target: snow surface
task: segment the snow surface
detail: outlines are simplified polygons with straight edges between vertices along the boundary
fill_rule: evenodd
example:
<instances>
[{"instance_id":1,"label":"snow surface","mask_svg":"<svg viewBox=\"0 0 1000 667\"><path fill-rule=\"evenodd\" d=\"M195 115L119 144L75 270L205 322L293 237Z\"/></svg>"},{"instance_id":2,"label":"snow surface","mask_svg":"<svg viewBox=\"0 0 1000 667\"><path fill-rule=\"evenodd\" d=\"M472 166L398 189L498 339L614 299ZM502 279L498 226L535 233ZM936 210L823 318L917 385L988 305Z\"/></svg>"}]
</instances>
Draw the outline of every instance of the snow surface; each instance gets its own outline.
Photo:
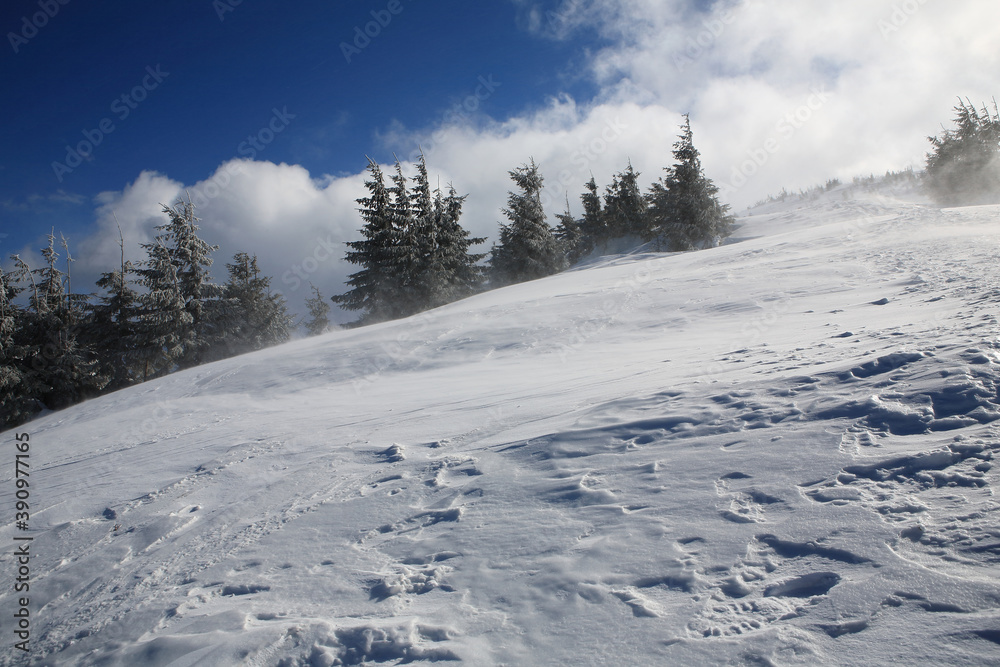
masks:
<instances>
[{"instance_id":1,"label":"snow surface","mask_svg":"<svg viewBox=\"0 0 1000 667\"><path fill-rule=\"evenodd\" d=\"M741 220L740 242L699 253L608 257L562 275L477 296L407 320L325 335L183 372L52 414L16 429L31 435L32 663L68 665L361 665L459 661L468 665L857 664L997 664L1000 660L1000 527L993 456L1000 448L1000 275L1000 207L941 210L900 200L875 199L770 205ZM14 558L6 547L0 562L3 664L22 664L13 647ZM8 461L0 472L0 544L14 544L13 430L0 435Z\"/></svg>"}]
</instances>

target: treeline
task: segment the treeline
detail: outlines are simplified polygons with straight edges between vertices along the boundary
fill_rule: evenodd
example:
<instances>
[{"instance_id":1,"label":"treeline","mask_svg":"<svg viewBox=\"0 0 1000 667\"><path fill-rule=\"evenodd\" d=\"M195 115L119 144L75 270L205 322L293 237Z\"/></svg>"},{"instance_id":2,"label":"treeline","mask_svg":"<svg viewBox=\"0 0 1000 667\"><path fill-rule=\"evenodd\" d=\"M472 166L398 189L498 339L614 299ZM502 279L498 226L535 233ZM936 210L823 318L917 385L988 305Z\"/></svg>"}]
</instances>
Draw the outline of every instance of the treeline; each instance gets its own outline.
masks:
<instances>
[{"instance_id":1,"label":"treeline","mask_svg":"<svg viewBox=\"0 0 1000 667\"><path fill-rule=\"evenodd\" d=\"M439 188L431 192L425 160L420 156L416 176L407 180L398 159L389 185L378 164L369 158L369 179L364 183L371 196L358 199L360 214L365 223L361 230L363 240L348 242L346 261L363 268L348 277L349 292L331 297L333 302L348 310L363 311L357 324L365 324L404 317L466 296L481 288L483 277L483 270L477 263L485 256L468 252L470 247L486 240L472 237L459 223L465 196L459 196L452 186L445 195Z\"/></svg>"},{"instance_id":2,"label":"treeline","mask_svg":"<svg viewBox=\"0 0 1000 667\"><path fill-rule=\"evenodd\" d=\"M61 269L54 233L50 234L38 269L13 254L13 271L0 271L0 429L17 425L45 409L58 409L87 398L197 365L287 341L295 325L282 296L270 291L270 278L261 275L256 257L240 251L227 266L228 278L221 286L211 280L212 253L218 249L199 238L193 203L181 200L163 208L167 220L152 243L142 244L147 259L136 264L125 260L123 237L120 266L100 276L98 295L73 292L68 244L63 240L65 270ZM674 162L646 192L639 191L638 174L629 163L601 192L593 176L584 186L581 217L572 215L568 199L555 227L548 224L542 202L543 178L533 160L509 172L515 188L509 192L497 240L488 253L471 252L484 238L471 238L460 222L465 199L451 186L432 190L422 155L414 176L407 179L398 160L388 180L374 161L369 161L368 197L359 199L363 239L349 242L345 260L360 268L347 279L348 291L331 299L344 309L361 312L354 326L405 317L485 290L552 275L587 257L647 243L655 250L684 251L716 246L732 232L733 218L717 197L718 189L704 174L687 115L673 150ZM942 206L1000 202L1000 110L960 100L953 127L931 138L925 173L886 173L885 181L919 180ZM314 285L306 304L311 317L302 325L310 335L328 330L330 305ZM797 196L812 198L842 185L834 180ZM871 184L855 179L854 187Z\"/></svg>"},{"instance_id":3,"label":"treeline","mask_svg":"<svg viewBox=\"0 0 1000 667\"><path fill-rule=\"evenodd\" d=\"M905 193L921 187L923 173L914 172L912 166L900 171L887 170L883 175L854 176L850 183L844 183L838 178L828 179L825 184L801 189L797 192L789 192L785 187L777 194L759 200L752 205L747 205L749 209L775 202L796 201L815 201L832 191L838 191L841 198L846 200L861 193L882 192L897 193Z\"/></svg>"},{"instance_id":4,"label":"treeline","mask_svg":"<svg viewBox=\"0 0 1000 667\"><path fill-rule=\"evenodd\" d=\"M222 285L212 281L209 271L217 248L201 239L191 199L162 207L167 219L152 242L141 245L147 258L137 264L125 259L125 241L120 235L121 259L117 268L100 275L98 295L73 292L69 248L64 238L65 271L61 265L54 232L42 250L43 265L37 269L13 254L14 271L0 274L0 429L15 426L46 409L60 409L73 403L174 372L286 341L295 327L282 296L270 290L270 277L262 276L255 256L240 251L227 266L228 278ZM431 189L426 163L421 155L414 176L407 178L398 159L388 180L378 164L369 159L368 197L359 198L362 240L349 242L345 260L360 268L347 279L348 291L331 299L345 310L360 311L356 326L405 317L482 291L555 274L587 256L649 241L658 249L678 251L712 247L731 233L733 218L716 197L717 189L703 173L687 116L673 154L676 161L645 194L640 191L632 165L616 175L601 196L593 177L585 186L582 217L576 218L566 209L555 228L547 223L541 196L543 179L534 161L508 172L516 187L509 194L498 239L488 254L470 251L486 239L471 237L460 222L465 199L452 187ZM312 336L329 329L329 303L313 285L304 329Z\"/></svg>"},{"instance_id":5,"label":"treeline","mask_svg":"<svg viewBox=\"0 0 1000 667\"><path fill-rule=\"evenodd\" d=\"M543 178L533 160L509 172L516 189L509 192L499 237L488 254L470 253L470 247L486 240L469 237L459 223L464 199L450 185L447 194L429 188L427 167L421 155L412 178L405 177L398 159L389 184L377 163L369 161L368 197L357 199L365 225L360 230L363 240L351 242L345 260L362 268L347 279L350 290L331 299L347 310L361 311L357 326L410 315L480 291L552 275L590 255L629 245L651 242L657 250L682 251L713 247L732 233L734 218L717 198L718 188L705 176L687 115L673 150L675 162L645 194L640 191L637 172L630 166L614 176L602 195L592 176L581 196L583 215L576 219L567 207L555 229L547 223L542 201Z\"/></svg>"},{"instance_id":6,"label":"treeline","mask_svg":"<svg viewBox=\"0 0 1000 667\"><path fill-rule=\"evenodd\" d=\"M228 266L228 279L221 285L212 282L209 271L213 261L211 255L217 248L200 239L192 202L179 201L163 209L169 221L156 228L159 233L151 243L142 244L147 259L137 264L125 260L124 239L120 237L121 259L118 268L102 274L96 285L103 291L97 296L72 291L70 250L64 238L65 270L61 269L54 233L48 236L48 245L42 249L43 265L34 269L18 255L13 255L14 270L6 274L0 268L0 429L20 424L45 409L59 409L79 401L183 369L285 341L290 335L293 324L282 297L270 292L270 278L261 275L256 256L238 252Z\"/></svg>"}]
</instances>

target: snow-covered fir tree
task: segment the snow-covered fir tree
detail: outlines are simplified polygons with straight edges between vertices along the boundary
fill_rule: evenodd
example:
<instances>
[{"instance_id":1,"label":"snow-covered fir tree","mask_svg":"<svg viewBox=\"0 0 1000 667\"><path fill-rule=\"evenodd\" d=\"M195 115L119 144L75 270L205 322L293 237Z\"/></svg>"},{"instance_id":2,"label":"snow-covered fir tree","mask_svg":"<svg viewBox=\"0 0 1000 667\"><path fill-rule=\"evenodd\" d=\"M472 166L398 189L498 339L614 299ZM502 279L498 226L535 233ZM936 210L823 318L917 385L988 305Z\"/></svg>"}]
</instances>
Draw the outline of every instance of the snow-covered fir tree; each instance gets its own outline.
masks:
<instances>
[{"instance_id":1,"label":"snow-covered fir tree","mask_svg":"<svg viewBox=\"0 0 1000 667\"><path fill-rule=\"evenodd\" d=\"M689 116L685 114L680 136L674 146L673 155L676 161L673 166L665 168L665 175L653 184L647 197L650 207L647 239L654 239L667 250L682 251L714 247L731 234L734 222L733 216L728 213L729 207L717 199L718 188L704 173L700 161L700 154L694 146Z\"/></svg>"},{"instance_id":2,"label":"snow-covered fir tree","mask_svg":"<svg viewBox=\"0 0 1000 667\"><path fill-rule=\"evenodd\" d=\"M309 318L304 324L307 332L310 336L325 333L330 329L329 313L331 308L329 304L323 297L319 289L310 283L310 288L314 295L306 299L305 303L309 313Z\"/></svg>"},{"instance_id":3,"label":"snow-covered fir tree","mask_svg":"<svg viewBox=\"0 0 1000 667\"><path fill-rule=\"evenodd\" d=\"M486 241L481 238L469 238L469 233L459 223L465 196L459 196L452 185L446 197L439 187L431 191L425 157L421 154L416 164L416 172L411 189L412 236L406 234L408 252L416 252L415 261L408 262L407 269L412 272L407 297L412 300L408 312L417 312L442 305L466 296L478 289L482 281L482 271L476 264L484 256L470 253L469 246Z\"/></svg>"},{"instance_id":4,"label":"snow-covered fir tree","mask_svg":"<svg viewBox=\"0 0 1000 667\"><path fill-rule=\"evenodd\" d=\"M439 187L435 192L431 252L428 264L426 281L429 287L430 298L426 306L433 308L466 297L480 290L484 279L483 270L479 263L486 255L469 252L471 247L485 242L486 238L473 238L459 222L466 195L460 196L450 183L447 195L443 195Z\"/></svg>"},{"instance_id":5,"label":"snow-covered fir tree","mask_svg":"<svg viewBox=\"0 0 1000 667\"><path fill-rule=\"evenodd\" d=\"M606 247L608 236L601 197L598 193L598 186L593 176L585 185L586 190L581 197L583 208L583 216L580 222L582 236L581 243L581 253L584 257L598 247Z\"/></svg>"},{"instance_id":6,"label":"snow-covered fir tree","mask_svg":"<svg viewBox=\"0 0 1000 667\"><path fill-rule=\"evenodd\" d=\"M421 154L416 164L417 173L412 179L408 202L408 218L401 216L397 218L401 242L400 272L403 276L403 292L399 295L401 303L400 315L409 315L429 308L435 299L435 293L438 289L438 277L434 264L437 241L437 218L424 156ZM397 159L394 182L405 184L400 165Z\"/></svg>"},{"instance_id":7,"label":"snow-covered fir tree","mask_svg":"<svg viewBox=\"0 0 1000 667\"><path fill-rule=\"evenodd\" d=\"M140 298L140 306L133 343L138 374L144 381L176 370L187 349L195 344L195 334L192 315L187 308L181 289L177 269L172 260L170 250L158 239L151 243L142 245L147 253L147 259L136 272L139 276L139 284L146 289Z\"/></svg>"},{"instance_id":8,"label":"snow-covered fir tree","mask_svg":"<svg viewBox=\"0 0 1000 667\"><path fill-rule=\"evenodd\" d=\"M20 285L21 270L6 274L0 267L0 430L18 425L29 419L43 407L37 398L38 390L32 385L33 379L30 373L30 363L29 350L23 338L24 309L17 304L16 299L23 289ZM21 260L14 256L15 264Z\"/></svg>"},{"instance_id":9,"label":"snow-covered fir tree","mask_svg":"<svg viewBox=\"0 0 1000 667\"><path fill-rule=\"evenodd\" d=\"M407 314L439 306L469 295L480 287L482 280L482 269L476 264L484 255L469 253L470 246L484 242L483 238L469 238L469 233L459 223L465 198L458 195L453 186L449 186L449 193L445 196L439 187L431 191L425 157L421 154L418 159L410 197L412 219L410 226L411 234L404 233L406 264L405 268L408 273Z\"/></svg>"},{"instance_id":10,"label":"snow-covered fir tree","mask_svg":"<svg viewBox=\"0 0 1000 667\"><path fill-rule=\"evenodd\" d=\"M14 388L20 383L20 370L13 355L14 335L18 318L18 309L14 301L19 291L16 285L10 284L10 278L0 266L0 404L5 405L8 397L12 395Z\"/></svg>"},{"instance_id":11,"label":"snow-covered fir tree","mask_svg":"<svg viewBox=\"0 0 1000 667\"><path fill-rule=\"evenodd\" d=\"M52 311L59 312L66 308L65 275L58 267L58 254L55 249L55 237L53 231L48 236L48 245L40 250L45 264L40 268L30 270L30 274L38 277L32 280L33 289L30 301L32 308L35 312L47 313Z\"/></svg>"},{"instance_id":12,"label":"snow-covered fir tree","mask_svg":"<svg viewBox=\"0 0 1000 667\"><path fill-rule=\"evenodd\" d=\"M389 189L390 200L389 211L396 234L394 249L395 260L392 267L396 288L393 300L392 319L406 317L424 309L429 297L428 290L423 280L427 267L429 247L434 241L425 237L429 234L430 216L429 192L426 198L420 193L410 191L400 161L396 159L392 181L392 185ZM426 183L426 170L424 170L424 180Z\"/></svg>"},{"instance_id":13,"label":"snow-covered fir tree","mask_svg":"<svg viewBox=\"0 0 1000 667\"><path fill-rule=\"evenodd\" d=\"M567 196L565 212L556 216L559 221L554 233L561 245L568 264L573 265L584 256L585 252L584 236L581 229L581 223L573 217Z\"/></svg>"},{"instance_id":14,"label":"snow-covered fir tree","mask_svg":"<svg viewBox=\"0 0 1000 667\"><path fill-rule=\"evenodd\" d=\"M348 277L347 284L350 288L346 293L331 297L332 301L349 310L362 312L355 325L374 323L395 318L397 311L397 300L401 290L401 283L398 269L399 249L399 231L394 222L393 200L387 188L382 170L377 163L369 159L369 179L364 183L371 195L357 200L360 205L359 211L365 224L361 229L363 240L347 242L349 249L345 256L345 260L362 268Z\"/></svg>"},{"instance_id":15,"label":"snow-covered fir tree","mask_svg":"<svg viewBox=\"0 0 1000 667\"><path fill-rule=\"evenodd\" d=\"M926 156L926 183L930 194L938 203L947 206L995 203L1000 202L1000 112L994 99L994 111L992 115L985 105L981 111L977 110L972 103L961 100L956 108L955 128L946 130L939 137L928 137L934 150Z\"/></svg>"},{"instance_id":16,"label":"snow-covered fir tree","mask_svg":"<svg viewBox=\"0 0 1000 667\"><path fill-rule=\"evenodd\" d=\"M202 363L204 355L218 340L221 334L214 321L219 317L221 288L210 280L209 269L213 262L211 255L219 247L208 244L197 235L199 219L194 214L195 207L191 200L179 200L172 206L163 205L163 211L169 218L167 223L156 228L161 232L157 237L157 242L166 248L171 262L175 268L178 285L185 309L191 318L190 334L184 336L185 340L178 362L182 368L191 367Z\"/></svg>"},{"instance_id":17,"label":"snow-covered fir tree","mask_svg":"<svg viewBox=\"0 0 1000 667\"><path fill-rule=\"evenodd\" d=\"M222 289L221 310L225 313L216 321L221 334L209 354L210 358L224 358L285 342L289 339L292 325L292 317L288 314L284 298L270 291L270 278L261 275L256 256L241 252L235 255L232 263L226 264L229 276Z\"/></svg>"},{"instance_id":18,"label":"snow-covered fir tree","mask_svg":"<svg viewBox=\"0 0 1000 667\"><path fill-rule=\"evenodd\" d=\"M348 243L347 261L364 267L347 280L352 290L332 298L346 309L364 311L357 324L364 324L407 316L470 294L482 284L481 270L476 264L483 256L468 252L470 246L485 240L471 238L459 223L464 199L452 187L446 197L437 189L432 194L425 161L421 155L410 188L398 159L388 188L381 170L372 160L369 165L370 179L365 182L371 196L358 200L365 225L361 230L364 240Z\"/></svg>"},{"instance_id":19,"label":"snow-covered fir tree","mask_svg":"<svg viewBox=\"0 0 1000 667\"><path fill-rule=\"evenodd\" d=\"M646 233L648 225L647 205L639 188L637 180L639 175L629 162L627 169L615 175L611 185L607 187L604 197L604 210L603 215L605 234L609 240L629 237L638 239Z\"/></svg>"},{"instance_id":20,"label":"snow-covered fir tree","mask_svg":"<svg viewBox=\"0 0 1000 667\"><path fill-rule=\"evenodd\" d=\"M135 268L131 261L125 260L124 241L120 231L120 266L113 271L102 273L96 284L105 292L98 297L98 302L90 306L90 317L86 329L86 340L97 355L102 374L108 378L107 390L115 390L129 385L137 381L135 351L138 319L140 314L140 294L132 287L135 283Z\"/></svg>"},{"instance_id":21,"label":"snow-covered fir tree","mask_svg":"<svg viewBox=\"0 0 1000 667\"><path fill-rule=\"evenodd\" d=\"M499 243L492 248L490 263L490 283L496 287L536 279L556 273L566 268L566 261L559 244L545 218L541 198L543 179L534 160L508 173L520 191L508 193L508 207L502 211L510 222L501 225Z\"/></svg>"},{"instance_id":22,"label":"snow-covered fir tree","mask_svg":"<svg viewBox=\"0 0 1000 667\"><path fill-rule=\"evenodd\" d=\"M59 269L54 234L49 233L47 246L42 249L43 265L37 269L30 269L23 265L32 285L29 307L24 313L19 331L30 362L30 368L24 369L33 395L50 409L59 409L89 397L96 396L108 381L99 374L95 355L83 345L80 336L85 313L82 307L86 297L74 294L67 288L68 273Z\"/></svg>"}]
</instances>

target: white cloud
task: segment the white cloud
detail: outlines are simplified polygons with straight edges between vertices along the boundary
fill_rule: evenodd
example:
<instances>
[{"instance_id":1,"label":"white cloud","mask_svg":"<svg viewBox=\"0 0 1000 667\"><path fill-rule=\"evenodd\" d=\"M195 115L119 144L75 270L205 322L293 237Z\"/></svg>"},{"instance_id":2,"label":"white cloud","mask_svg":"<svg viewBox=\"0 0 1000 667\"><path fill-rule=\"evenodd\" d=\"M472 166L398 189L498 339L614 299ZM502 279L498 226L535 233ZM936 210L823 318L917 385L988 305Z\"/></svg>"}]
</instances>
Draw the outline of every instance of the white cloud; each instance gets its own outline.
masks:
<instances>
[{"instance_id":1,"label":"white cloud","mask_svg":"<svg viewBox=\"0 0 1000 667\"><path fill-rule=\"evenodd\" d=\"M993 73L1000 70L1000 52L995 48L1000 5L983 3L944 3L933 0L848 0L838 3L815 0L734 0L712 3L671 0L564 0L560 6L515 0L522 10L522 25L544 37L569 40L594 30L609 44L591 54L587 67L602 93L587 106L563 97L533 111L495 124L454 123L431 133L396 127L388 137L400 151L419 142L432 145L431 166L461 175L460 189L471 191L470 211L479 200L488 204L475 213L495 220L507 186L504 172L533 155L541 165L558 209L567 186L574 205L591 169L602 186L631 159L648 185L672 159L670 152L681 113L690 112L696 142L709 175L724 187L725 198L738 210L784 187L795 191L827 180L913 166L921 169L928 144L925 138L950 120L957 95L985 101L995 93ZM605 151L577 169L580 148L600 134L602 118L622 117L629 126ZM491 231L476 221L476 231Z\"/></svg>"},{"instance_id":2,"label":"white cloud","mask_svg":"<svg viewBox=\"0 0 1000 667\"><path fill-rule=\"evenodd\" d=\"M167 221L160 204L173 204L178 198L190 196L196 205L202 239L219 246L211 272L214 281L222 283L227 277L226 264L237 251L258 255L263 273L272 277L272 287L286 296L291 310L304 315L304 299L310 296L309 281L315 283L327 297L340 290L351 268L342 262L345 241L354 239L359 224L354 199L363 194L362 177L316 180L302 166L234 159L220 166L210 178L187 187L161 174L146 171L120 192L103 192L97 198L97 231L82 241L74 255L80 259L73 270L91 285L99 274L117 267L120 258L118 224L123 231L127 259L142 260L146 256L139 244L150 242L156 235L155 227Z\"/></svg>"},{"instance_id":3,"label":"white cloud","mask_svg":"<svg viewBox=\"0 0 1000 667\"><path fill-rule=\"evenodd\" d=\"M114 269L119 266L121 255L120 238L124 240L125 259L135 261L145 257L139 244L148 243L155 237L155 227L166 221L161 209L163 204L172 204L182 192L182 184L156 172L146 171L120 192L102 192L95 198L98 205L96 212L97 231L82 241L74 255L78 258L76 269L89 276L95 276Z\"/></svg>"},{"instance_id":4,"label":"white cloud","mask_svg":"<svg viewBox=\"0 0 1000 667\"><path fill-rule=\"evenodd\" d=\"M779 149L730 200L739 208L785 185L792 189L818 183L832 176L848 177L862 173L922 165L927 136L948 120L958 94L981 102L996 93L994 73L1000 69L1000 52L995 48L1000 15L1000 4L979 2L945 3L932 0L847 0L836 3L814 0L716 2L708 12L693 12L690 2L654 0L568 0L564 4L575 25L591 25L614 43L596 53L590 67L609 100L640 99L691 112L697 144L710 175L719 180L730 180L733 169L775 135L779 121L805 104L814 89L825 87L830 96L791 137L784 137Z\"/></svg>"},{"instance_id":5,"label":"white cloud","mask_svg":"<svg viewBox=\"0 0 1000 667\"><path fill-rule=\"evenodd\" d=\"M431 170L442 170L447 177L454 175L456 188L470 194L463 223L476 235L495 236L508 190L512 187L507 172L532 158L539 164L546 183L545 204L550 217L562 211L568 193L573 211L580 215L579 195L584 191L584 185L593 175L601 186L610 182L612 174L625 168L629 160L652 181L668 162L680 119L678 113L659 106L642 106L632 103L600 104L583 108L567 97L550 100L547 106L531 115L519 117L481 129L457 126L438 131L426 156Z\"/></svg>"}]
</instances>

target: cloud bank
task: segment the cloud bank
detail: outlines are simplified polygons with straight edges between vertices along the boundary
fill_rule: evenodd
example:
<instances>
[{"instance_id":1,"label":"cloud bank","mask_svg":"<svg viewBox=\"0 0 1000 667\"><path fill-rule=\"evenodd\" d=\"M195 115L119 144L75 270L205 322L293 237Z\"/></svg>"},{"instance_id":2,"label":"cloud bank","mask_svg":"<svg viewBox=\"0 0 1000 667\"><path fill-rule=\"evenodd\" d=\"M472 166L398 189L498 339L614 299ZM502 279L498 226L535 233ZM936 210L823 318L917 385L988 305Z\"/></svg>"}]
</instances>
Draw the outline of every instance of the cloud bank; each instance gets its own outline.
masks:
<instances>
[{"instance_id":1,"label":"cloud bank","mask_svg":"<svg viewBox=\"0 0 1000 667\"><path fill-rule=\"evenodd\" d=\"M738 211L783 187L795 191L827 180L922 165L929 135L950 119L957 95L977 102L992 98L1000 59L996 44L1000 5L986 2L946 3L934 0L846 1L788 0L705 3L656 0L567 0L559 4L516 0L523 26L542 39L573 40L587 34L599 37L576 76L589 77L601 91L594 100L578 100L559 94L509 119L483 119L469 98L465 106L446 108L434 127L409 128L399 121L378 134L379 147L409 158L422 145L433 179L469 194L463 223L475 235L495 239L510 182L506 172L534 157L546 179L546 207L550 217L564 209L567 197L574 214L580 214L579 196L592 174L602 187L631 160L646 187L669 164L682 113L690 113L696 142L708 173L723 189L723 198ZM364 195L364 173L334 177L310 173L302 166L233 159L199 183L184 184L148 171L118 192L102 193L97 199L96 232L81 244L79 270L92 275L118 264L116 213L131 257L139 259L138 243L149 241L163 218L160 206L189 191L198 203L205 239L221 246L213 274L217 281L225 278L225 261L238 251L253 252L294 309L302 314L310 280L327 296L342 291L344 278L354 269L343 263L344 242L359 237L355 199ZM505 95L504 84L483 76L472 97Z\"/></svg>"}]
</instances>

